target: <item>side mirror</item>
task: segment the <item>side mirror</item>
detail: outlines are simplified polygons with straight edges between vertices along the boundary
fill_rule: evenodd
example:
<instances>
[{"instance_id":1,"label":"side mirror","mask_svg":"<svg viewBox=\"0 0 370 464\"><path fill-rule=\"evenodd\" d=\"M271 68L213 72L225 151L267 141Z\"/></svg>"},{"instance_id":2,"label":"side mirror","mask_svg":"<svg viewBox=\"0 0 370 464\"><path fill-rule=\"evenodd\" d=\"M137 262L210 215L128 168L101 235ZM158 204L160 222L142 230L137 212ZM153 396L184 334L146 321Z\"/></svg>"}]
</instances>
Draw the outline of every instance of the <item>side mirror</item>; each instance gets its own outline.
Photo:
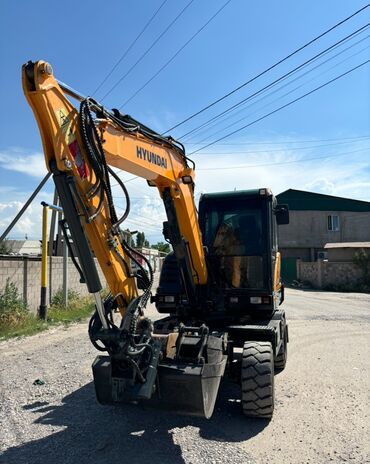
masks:
<instances>
[{"instance_id":1,"label":"side mirror","mask_svg":"<svg viewBox=\"0 0 370 464\"><path fill-rule=\"evenodd\" d=\"M276 206L274 210L274 214L276 215L276 220L278 225L290 224L289 223L289 208L287 204L281 204Z\"/></svg>"}]
</instances>

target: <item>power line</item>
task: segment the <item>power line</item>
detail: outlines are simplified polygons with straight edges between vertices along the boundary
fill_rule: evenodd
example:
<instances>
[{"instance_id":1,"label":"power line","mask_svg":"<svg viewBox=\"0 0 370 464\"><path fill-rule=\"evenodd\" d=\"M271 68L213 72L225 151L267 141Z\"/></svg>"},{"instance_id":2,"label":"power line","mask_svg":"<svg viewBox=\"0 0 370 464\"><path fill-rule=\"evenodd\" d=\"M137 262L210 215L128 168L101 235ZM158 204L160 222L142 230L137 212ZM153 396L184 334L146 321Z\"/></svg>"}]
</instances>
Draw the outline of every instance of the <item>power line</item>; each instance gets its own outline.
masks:
<instances>
[{"instance_id":1,"label":"power line","mask_svg":"<svg viewBox=\"0 0 370 464\"><path fill-rule=\"evenodd\" d=\"M123 60L139 39L154 19L165 4L168 0L164 0L151 17L140 32L128 47L116 63L108 73L97 87L93 93L93 95L97 93L98 91L112 74L118 66Z\"/></svg>"},{"instance_id":2,"label":"power line","mask_svg":"<svg viewBox=\"0 0 370 464\"><path fill-rule=\"evenodd\" d=\"M203 150L208 147L237 133L246 128L251 126L264 119L299 101L308 96L332 83L341 78L356 70L370 62L370 60L366 60L360 64L341 74L321 85L289 102L268 113L245 125L240 128L235 130L216 140L192 152L187 156L189 156Z\"/></svg>"},{"instance_id":3,"label":"power line","mask_svg":"<svg viewBox=\"0 0 370 464\"><path fill-rule=\"evenodd\" d=\"M147 227L150 228L155 231L158 231L157 227L157 223L149 222L147 217L146 217L139 215L135 215L132 219L132 215L131 212L128 218L126 218L125 222L128 221L134 224ZM117 210L123 210L125 209L118 206L115 206Z\"/></svg>"},{"instance_id":4,"label":"power line","mask_svg":"<svg viewBox=\"0 0 370 464\"><path fill-rule=\"evenodd\" d=\"M309 64L330 51L336 48L341 44L351 38L367 29L369 27L370 23L367 24L358 29L340 40L336 42L329 47L307 60L303 63L297 66L291 70L255 92L247 97L241 100L228 108L210 119L204 123L189 131L178 138L180 140L189 135L197 131L203 127L209 124L223 115L232 111L239 106L252 99L274 86L299 70L305 67ZM327 59L329 60L324 61L321 65L325 63L332 58Z\"/></svg>"},{"instance_id":5,"label":"power line","mask_svg":"<svg viewBox=\"0 0 370 464\"><path fill-rule=\"evenodd\" d=\"M205 126L210 126L214 128L218 125L232 118L273 95L279 92L286 87L290 86L295 82L301 79L347 51L370 37L368 35L345 49L328 58L324 61L287 82L255 101L255 97L259 94L265 94L269 86L266 87L252 96L245 99L211 119L192 131L197 132L208 132L210 128ZM269 102L265 105L258 109L222 128L223 131L263 109L269 106L287 96L331 70L339 66L350 59L367 50L370 46L367 46L327 69L313 77L305 81L301 84L288 92ZM201 144L214 135L214 133L207 136L199 142ZM244 106L248 100L253 100L253 102L245 107ZM239 111L235 111L238 106L243 106ZM271 87L275 86L276 83L272 83Z\"/></svg>"},{"instance_id":6,"label":"power line","mask_svg":"<svg viewBox=\"0 0 370 464\"><path fill-rule=\"evenodd\" d=\"M130 200L146 200L157 201L161 203L162 205L162 199L159 197L153 197L148 195L146 196L139 196L141 197L135 196L131 196L130 194ZM124 199L127 197L123 196L114 196L115 199Z\"/></svg>"},{"instance_id":7,"label":"power line","mask_svg":"<svg viewBox=\"0 0 370 464\"><path fill-rule=\"evenodd\" d=\"M276 165L281 165L298 163L310 161L314 160L318 160L337 157L337 156L341 156L348 155L364 151L369 150L369 147L361 149L343 153L332 155L328 155L321 157L314 157L296 160L279 162L265 163L261 164L245 165L238 165L221 167L209 168L198 168L197 171L201 170L205 171L224 170L240 169L249 168L262 167Z\"/></svg>"},{"instance_id":8,"label":"power line","mask_svg":"<svg viewBox=\"0 0 370 464\"><path fill-rule=\"evenodd\" d=\"M260 108L250 113L223 127L221 130L224 131L229 128L246 119L267 107L271 106L278 101L297 91L299 89L305 86L309 83L315 80L322 75L336 68L345 62L357 55L368 49L370 45L353 54L326 70L320 73L307 81L296 87L272 101L264 105ZM223 121L218 121L212 125L213 128L217 125L225 121L231 117L235 116L246 109L251 107L277 92L287 86L294 82L302 76L299 76L291 81L275 90L269 94L261 98L255 102L249 105L245 108L236 112L235 114L227 116ZM207 136L199 142L201 144L205 142L212 137L217 134L218 136L219 130ZM304 75L321 66L317 65L316 67L311 70L304 73ZM323 62L325 63L332 58ZM341 52L334 56L338 56ZM210 129L206 129L207 131ZM368 38L369 36L365 37Z\"/></svg>"},{"instance_id":9,"label":"power line","mask_svg":"<svg viewBox=\"0 0 370 464\"><path fill-rule=\"evenodd\" d=\"M218 9L216 13L195 33L191 37L190 39L186 41L184 45L178 49L174 55L150 78L122 104L119 108L120 109L127 104L152 81L169 65L194 38L203 30L204 30L211 21L232 1L229 0L224 3L222 7Z\"/></svg>"},{"instance_id":10,"label":"power line","mask_svg":"<svg viewBox=\"0 0 370 464\"><path fill-rule=\"evenodd\" d=\"M175 18L171 22L165 29L155 40L151 45L140 57L128 70L110 89L109 91L105 93L103 97L99 100L103 101L131 72L142 60L149 52L158 42L172 26L182 15L186 10L195 0L190 0Z\"/></svg>"},{"instance_id":11,"label":"power line","mask_svg":"<svg viewBox=\"0 0 370 464\"><path fill-rule=\"evenodd\" d=\"M370 133L369 135L359 136L354 137L334 138L325 139L309 140L296 140L267 142L263 142L259 141L253 142L249 141L245 142L222 143L216 145L228 146L251 145L279 145L283 144L306 143L315 143L332 141L343 140L354 140L370 138ZM199 142L186 142L187 145L199 145Z\"/></svg>"},{"instance_id":12,"label":"power line","mask_svg":"<svg viewBox=\"0 0 370 464\"><path fill-rule=\"evenodd\" d=\"M116 63L111 70L105 77L96 89L95 88L94 94L98 91L122 61L127 55L130 50L132 49L135 44L145 31L157 15L167 1L168 0L164 0L151 17L145 25L141 31L136 37Z\"/></svg>"},{"instance_id":13,"label":"power line","mask_svg":"<svg viewBox=\"0 0 370 464\"><path fill-rule=\"evenodd\" d=\"M207 110L230 96L244 87L248 85L257 79L287 60L318 40L363 11L370 6L370 2L363 7L342 20L334 25L305 44L292 52L288 55L264 70L258 74L218 99L204 107L170 128L161 135L163 135L175 129Z\"/></svg>"},{"instance_id":14,"label":"power line","mask_svg":"<svg viewBox=\"0 0 370 464\"><path fill-rule=\"evenodd\" d=\"M292 147L288 149L287 148L281 149L256 150L248 151L244 151L222 152L210 152L200 153L197 155L226 155L245 154L266 153L266 150L268 153L277 152L285 152L288 150L296 151L305 150L310 150L314 149L327 147L331 147L353 143L353 141L347 141L345 142L341 142L329 144L316 145L312 146L304 147Z\"/></svg>"},{"instance_id":15,"label":"power line","mask_svg":"<svg viewBox=\"0 0 370 464\"><path fill-rule=\"evenodd\" d=\"M132 177L126 180L123 180L123 181L125 184L134 180L140 177L141 176L135 176L133 177ZM115 183L111 184L111 187L114 187L119 185L118 183ZM119 170L119 171L124 172L123 170Z\"/></svg>"}]
</instances>

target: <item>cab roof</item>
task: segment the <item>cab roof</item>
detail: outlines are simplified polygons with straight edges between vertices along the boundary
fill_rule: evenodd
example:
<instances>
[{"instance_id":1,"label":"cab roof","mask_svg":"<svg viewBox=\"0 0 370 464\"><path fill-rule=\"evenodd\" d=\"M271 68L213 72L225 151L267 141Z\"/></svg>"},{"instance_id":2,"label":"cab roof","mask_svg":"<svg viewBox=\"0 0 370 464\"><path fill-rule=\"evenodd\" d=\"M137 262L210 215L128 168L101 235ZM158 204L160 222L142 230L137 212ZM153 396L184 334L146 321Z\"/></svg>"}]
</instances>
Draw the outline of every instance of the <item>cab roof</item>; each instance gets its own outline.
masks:
<instances>
[{"instance_id":1,"label":"cab roof","mask_svg":"<svg viewBox=\"0 0 370 464\"><path fill-rule=\"evenodd\" d=\"M251 198L260 198L265 197L272 196L271 189L267 188L260 188L262 189L239 190L222 192L210 193L201 194L200 201L207 200L219 200L227 198L238 198L242 197ZM262 193L263 189L265 192L264 194Z\"/></svg>"}]
</instances>

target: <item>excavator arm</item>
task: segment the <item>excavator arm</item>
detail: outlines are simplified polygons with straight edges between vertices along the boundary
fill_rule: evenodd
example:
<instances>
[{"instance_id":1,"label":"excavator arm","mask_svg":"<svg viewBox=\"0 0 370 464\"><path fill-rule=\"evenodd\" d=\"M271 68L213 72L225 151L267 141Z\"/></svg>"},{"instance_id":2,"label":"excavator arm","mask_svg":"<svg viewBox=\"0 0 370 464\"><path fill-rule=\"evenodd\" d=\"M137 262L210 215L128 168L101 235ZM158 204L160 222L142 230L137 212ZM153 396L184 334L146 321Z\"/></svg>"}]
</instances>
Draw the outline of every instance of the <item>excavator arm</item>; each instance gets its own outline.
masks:
<instances>
[{"instance_id":1,"label":"excavator arm","mask_svg":"<svg viewBox=\"0 0 370 464\"><path fill-rule=\"evenodd\" d=\"M185 288L191 303L196 304L196 286L207 284L207 272L194 199L194 170L190 168L183 147L171 139L162 137L128 116L123 116L117 111L110 112L90 98L77 97L81 100L79 112L71 103L65 94L69 91L54 78L50 64L40 61L27 63L22 70L23 89L27 99L34 112L41 135L47 168L52 171L69 226L72 230L82 267L90 292L95 293L99 290L98 277L91 267L91 253L96 256L113 296L118 302L122 315L130 302L138 296L135 281L130 270L130 259L132 252L122 244L119 227L124 218L118 218L114 208L110 181L112 177L125 189L112 167L122 170L147 180L149 185L157 188L164 204L169 220L165 228L166 236L172 243L176 256L180 263ZM83 244L85 235L88 243Z\"/></svg>"}]
</instances>

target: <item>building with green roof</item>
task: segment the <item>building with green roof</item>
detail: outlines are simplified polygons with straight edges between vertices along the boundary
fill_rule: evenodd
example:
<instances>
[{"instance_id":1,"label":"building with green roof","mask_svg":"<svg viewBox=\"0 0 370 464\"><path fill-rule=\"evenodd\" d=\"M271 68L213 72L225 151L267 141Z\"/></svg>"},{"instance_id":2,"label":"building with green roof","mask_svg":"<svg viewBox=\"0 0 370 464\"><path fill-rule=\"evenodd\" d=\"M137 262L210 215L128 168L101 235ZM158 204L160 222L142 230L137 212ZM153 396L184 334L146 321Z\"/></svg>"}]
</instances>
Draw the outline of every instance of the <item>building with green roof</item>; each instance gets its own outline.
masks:
<instances>
[{"instance_id":1,"label":"building with green roof","mask_svg":"<svg viewBox=\"0 0 370 464\"><path fill-rule=\"evenodd\" d=\"M289 260L293 261L299 258L304 261L313 261L326 257L327 253L324 247L328 243L353 242L370 242L370 202L292 189L289 189L277 195L278 204L288 204L290 212L290 224L279 226L279 247L286 264Z\"/></svg>"}]
</instances>

